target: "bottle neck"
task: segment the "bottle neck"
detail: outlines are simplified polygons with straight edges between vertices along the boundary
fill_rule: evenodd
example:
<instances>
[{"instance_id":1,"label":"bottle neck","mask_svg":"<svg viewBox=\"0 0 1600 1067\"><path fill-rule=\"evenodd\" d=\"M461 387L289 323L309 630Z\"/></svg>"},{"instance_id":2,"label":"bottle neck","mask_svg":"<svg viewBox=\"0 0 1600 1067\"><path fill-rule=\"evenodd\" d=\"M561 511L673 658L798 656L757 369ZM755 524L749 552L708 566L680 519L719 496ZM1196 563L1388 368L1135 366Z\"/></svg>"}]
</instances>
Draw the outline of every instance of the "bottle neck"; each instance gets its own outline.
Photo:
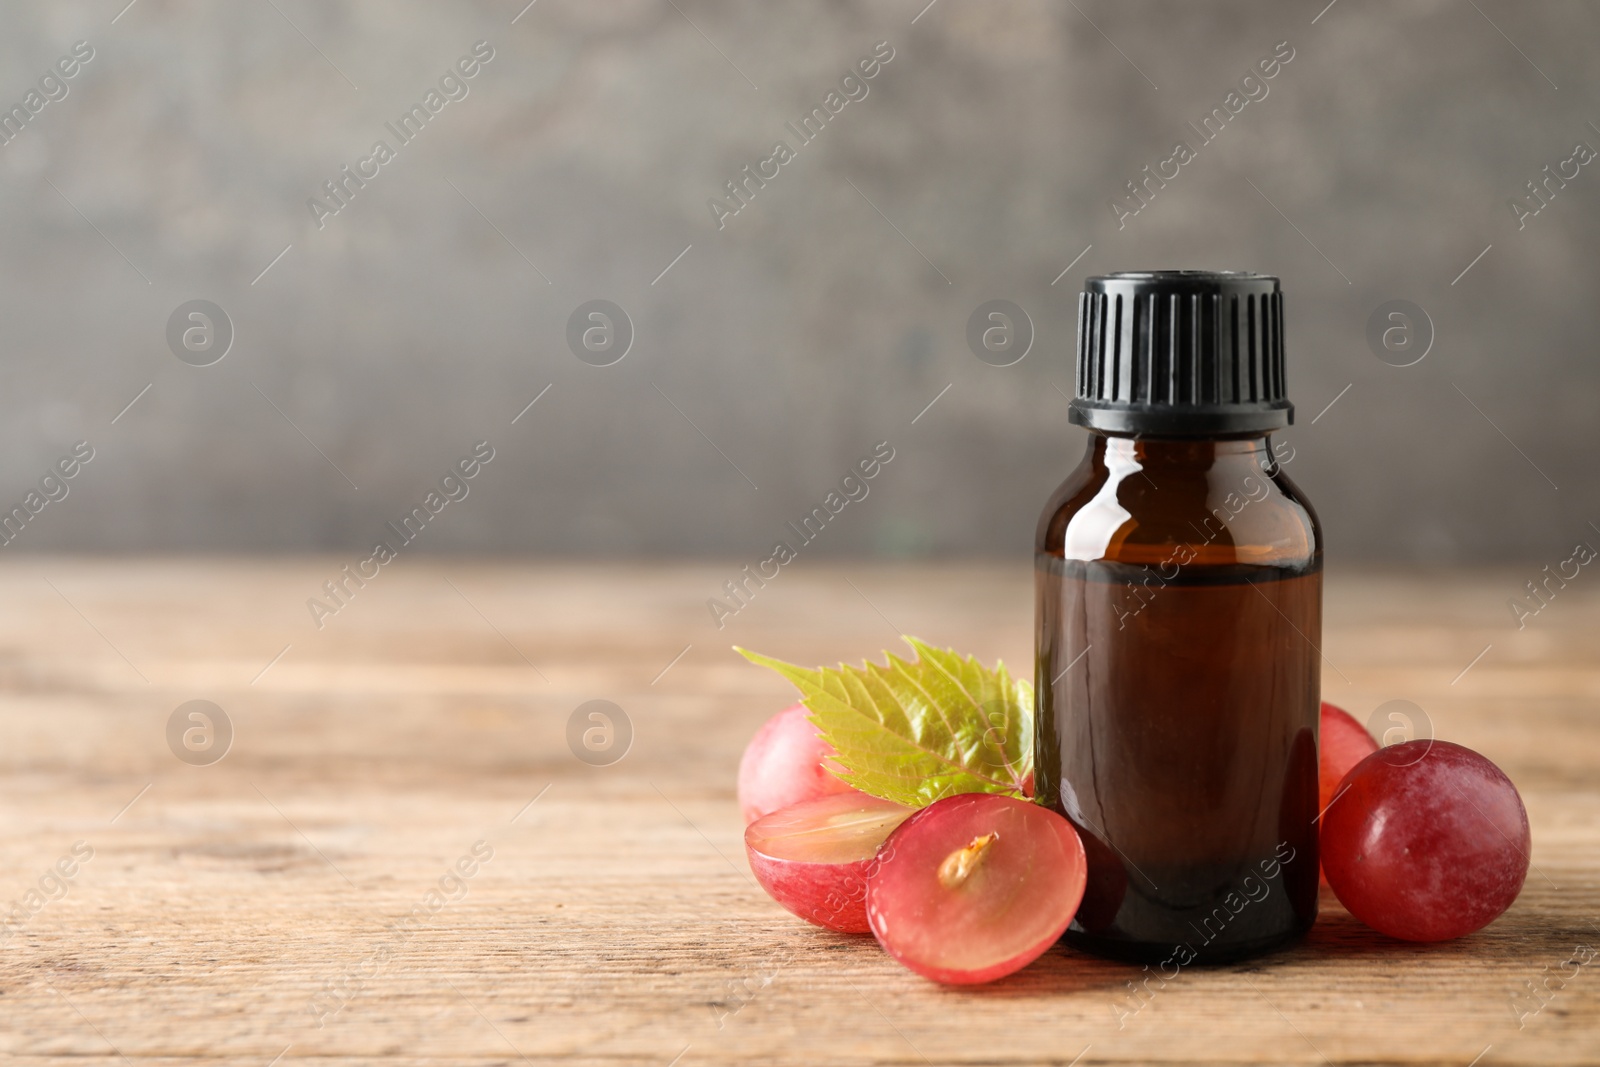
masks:
<instances>
[{"instance_id":1,"label":"bottle neck","mask_svg":"<svg viewBox=\"0 0 1600 1067\"><path fill-rule=\"evenodd\" d=\"M1212 438L1167 438L1133 437L1091 432L1086 457L1095 466L1119 475L1141 470L1150 477L1162 473L1178 476L1186 474L1200 475L1218 469L1253 469L1269 475L1276 473L1277 461L1269 434Z\"/></svg>"}]
</instances>

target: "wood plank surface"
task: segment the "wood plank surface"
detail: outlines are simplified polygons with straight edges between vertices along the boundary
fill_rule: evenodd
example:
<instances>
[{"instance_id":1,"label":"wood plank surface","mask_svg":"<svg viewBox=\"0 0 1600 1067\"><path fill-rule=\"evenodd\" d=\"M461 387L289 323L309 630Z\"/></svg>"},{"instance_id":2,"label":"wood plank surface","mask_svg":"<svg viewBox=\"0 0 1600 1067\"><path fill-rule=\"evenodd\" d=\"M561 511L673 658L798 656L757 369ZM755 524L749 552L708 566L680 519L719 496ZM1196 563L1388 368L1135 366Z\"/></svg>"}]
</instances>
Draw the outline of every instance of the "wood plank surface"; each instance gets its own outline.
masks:
<instances>
[{"instance_id":1,"label":"wood plank surface","mask_svg":"<svg viewBox=\"0 0 1600 1067\"><path fill-rule=\"evenodd\" d=\"M1056 949L1015 977L977 990L939 989L897 966L869 938L834 935L803 925L765 898L748 876L733 785L740 750L763 719L792 699L786 684L733 655L734 642L808 664L864 658L910 633L1031 672L1031 575L1026 565L789 567L719 631L704 604L737 567L398 560L316 627L306 605L346 559L143 561L11 557L0 570L0 902L8 915L0 955L0 1051L8 1064L223 1063L928 1064L1261 1063L1600 1063L1600 964L1562 968L1577 950L1600 948L1600 717L1600 582L1579 577L1520 631L1507 604L1533 572L1328 571L1323 693L1363 719L1390 699L1414 701L1442 735L1494 758L1520 786L1532 821L1535 869L1514 909L1480 935L1433 947L1393 943L1358 926L1325 890L1318 927L1301 947L1243 965L1185 971L1137 1013L1123 1014L1136 969ZM608 767L584 764L567 744L568 717L589 699L614 701L632 722L632 746ZM235 732L225 758L201 767L180 761L166 739L174 708L197 698L220 706Z\"/></svg>"}]
</instances>

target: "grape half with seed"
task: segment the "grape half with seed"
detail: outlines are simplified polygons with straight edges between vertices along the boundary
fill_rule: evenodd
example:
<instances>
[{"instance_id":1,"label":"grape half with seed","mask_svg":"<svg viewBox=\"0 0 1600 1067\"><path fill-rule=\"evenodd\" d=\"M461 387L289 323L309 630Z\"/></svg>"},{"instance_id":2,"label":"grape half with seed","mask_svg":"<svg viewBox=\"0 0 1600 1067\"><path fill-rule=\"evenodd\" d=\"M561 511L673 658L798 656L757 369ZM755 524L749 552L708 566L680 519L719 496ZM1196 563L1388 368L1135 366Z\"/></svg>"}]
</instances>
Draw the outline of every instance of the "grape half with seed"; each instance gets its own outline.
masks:
<instances>
[{"instance_id":1,"label":"grape half with seed","mask_svg":"<svg viewBox=\"0 0 1600 1067\"><path fill-rule=\"evenodd\" d=\"M1027 966L1061 937L1078 907L1086 884L1086 854L1076 831L1064 818L1039 805L1013 797L975 793L942 798L910 817L886 840L867 883L867 916L873 933L886 950L905 966L930 979L947 984L972 984L992 981Z\"/></svg>"}]
</instances>

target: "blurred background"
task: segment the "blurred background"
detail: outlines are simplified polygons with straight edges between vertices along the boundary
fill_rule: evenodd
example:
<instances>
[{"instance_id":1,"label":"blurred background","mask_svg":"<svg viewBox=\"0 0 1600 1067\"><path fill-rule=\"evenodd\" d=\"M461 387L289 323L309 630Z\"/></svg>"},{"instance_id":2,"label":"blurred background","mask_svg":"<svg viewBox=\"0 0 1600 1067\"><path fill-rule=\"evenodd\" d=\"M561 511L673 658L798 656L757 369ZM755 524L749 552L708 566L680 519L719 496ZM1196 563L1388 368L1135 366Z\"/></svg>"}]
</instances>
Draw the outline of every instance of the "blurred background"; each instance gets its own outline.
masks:
<instances>
[{"instance_id":1,"label":"blurred background","mask_svg":"<svg viewBox=\"0 0 1600 1067\"><path fill-rule=\"evenodd\" d=\"M1208 4L943 0L765 5L688 0L196 4L102 0L0 6L0 236L0 510L28 506L10 551L364 551L485 440L494 457L415 541L418 551L760 559L883 441L895 456L804 552L824 557L1027 556L1041 504L1079 458L1085 434L1067 423L1077 293L1086 274L1145 268L1247 269L1281 275L1287 296L1295 478L1320 508L1331 559L1414 564L1567 560L1576 541L1600 542L1596 258L1600 229L1598 10L1582 3L1475 2ZM969 319L993 299L1022 310L991 350L969 343ZM81 441L94 453L69 481L39 483ZM1194 152L1172 177L1177 142Z\"/></svg>"}]
</instances>

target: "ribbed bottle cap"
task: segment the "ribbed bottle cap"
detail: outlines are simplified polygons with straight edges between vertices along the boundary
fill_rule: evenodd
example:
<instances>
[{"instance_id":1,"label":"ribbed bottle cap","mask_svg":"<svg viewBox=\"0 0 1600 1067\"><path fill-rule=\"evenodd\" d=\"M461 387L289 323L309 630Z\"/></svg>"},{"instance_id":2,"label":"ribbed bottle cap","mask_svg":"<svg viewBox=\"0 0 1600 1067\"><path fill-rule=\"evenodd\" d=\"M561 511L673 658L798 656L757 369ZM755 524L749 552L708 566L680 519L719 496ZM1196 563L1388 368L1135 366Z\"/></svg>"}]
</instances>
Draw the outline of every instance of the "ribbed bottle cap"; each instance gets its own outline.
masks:
<instances>
[{"instance_id":1,"label":"ribbed bottle cap","mask_svg":"<svg viewBox=\"0 0 1600 1067\"><path fill-rule=\"evenodd\" d=\"M1264 432L1291 425L1294 413L1285 391L1282 298L1277 277L1247 273L1183 271L1118 272L1089 278L1080 297L1076 370L1077 386L1070 421L1095 430L1122 434L1189 437Z\"/></svg>"}]
</instances>

